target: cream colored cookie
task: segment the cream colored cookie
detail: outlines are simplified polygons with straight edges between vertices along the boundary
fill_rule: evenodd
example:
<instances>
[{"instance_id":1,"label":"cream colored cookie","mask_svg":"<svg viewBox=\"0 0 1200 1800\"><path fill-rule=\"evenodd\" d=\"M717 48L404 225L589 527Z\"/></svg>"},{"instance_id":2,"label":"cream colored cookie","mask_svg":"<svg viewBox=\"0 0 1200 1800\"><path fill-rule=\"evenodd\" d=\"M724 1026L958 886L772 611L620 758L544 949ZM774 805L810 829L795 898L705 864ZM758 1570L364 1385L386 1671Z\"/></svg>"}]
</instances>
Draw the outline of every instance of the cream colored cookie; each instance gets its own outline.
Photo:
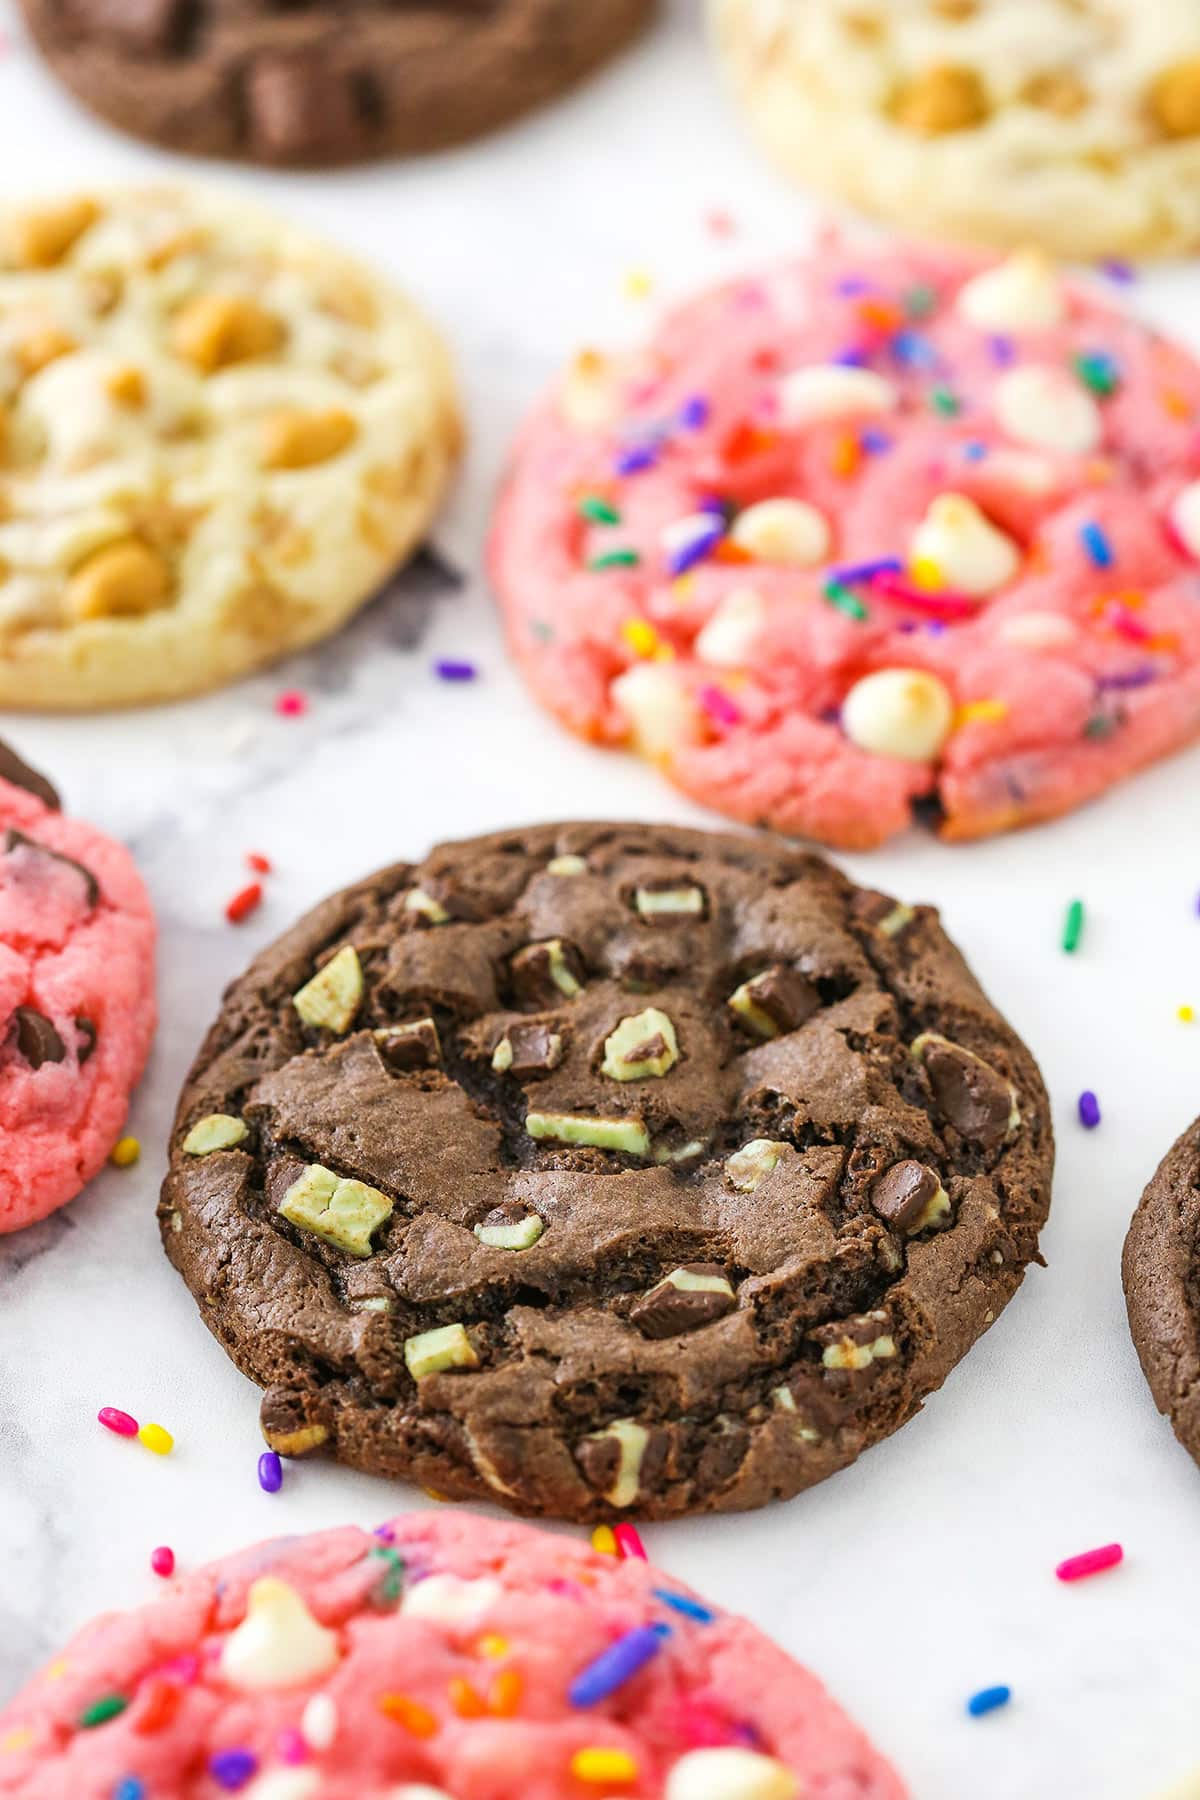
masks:
<instances>
[{"instance_id":1,"label":"cream colored cookie","mask_svg":"<svg viewBox=\"0 0 1200 1800\"><path fill-rule=\"evenodd\" d=\"M1200 246L1200 3L1196 0L708 0L716 44L762 141L792 175L910 230L1008 245L1034 239L1062 254L1083 257L1181 252Z\"/></svg>"},{"instance_id":2,"label":"cream colored cookie","mask_svg":"<svg viewBox=\"0 0 1200 1800\"><path fill-rule=\"evenodd\" d=\"M450 367L439 337L406 298L339 252L218 191L149 189L99 193L0 210L0 706L86 709L167 699L217 685L336 630L418 543L442 492L459 448L460 431Z\"/></svg>"}]
</instances>

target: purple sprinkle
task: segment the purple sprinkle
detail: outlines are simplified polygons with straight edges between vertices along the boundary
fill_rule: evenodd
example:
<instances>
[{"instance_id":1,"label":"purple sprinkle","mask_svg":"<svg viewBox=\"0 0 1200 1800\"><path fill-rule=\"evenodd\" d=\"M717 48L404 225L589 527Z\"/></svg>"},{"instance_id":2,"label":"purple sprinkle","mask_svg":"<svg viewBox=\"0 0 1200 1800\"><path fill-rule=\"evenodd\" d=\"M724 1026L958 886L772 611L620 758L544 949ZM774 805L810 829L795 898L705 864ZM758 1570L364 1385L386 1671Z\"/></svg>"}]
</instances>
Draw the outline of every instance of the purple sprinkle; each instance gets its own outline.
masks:
<instances>
[{"instance_id":1,"label":"purple sprinkle","mask_svg":"<svg viewBox=\"0 0 1200 1800\"><path fill-rule=\"evenodd\" d=\"M1099 265L1101 272L1113 282L1123 285L1129 285L1135 282L1137 278L1136 272L1132 265L1126 261L1116 258L1103 259Z\"/></svg>"},{"instance_id":2,"label":"purple sprinkle","mask_svg":"<svg viewBox=\"0 0 1200 1800\"><path fill-rule=\"evenodd\" d=\"M653 443L646 443L632 446L620 453L615 460L614 469L617 476L622 477L642 472L655 466L659 456L659 446Z\"/></svg>"},{"instance_id":3,"label":"purple sprinkle","mask_svg":"<svg viewBox=\"0 0 1200 1800\"><path fill-rule=\"evenodd\" d=\"M221 1787L229 1791L238 1791L250 1781L258 1769L258 1758L254 1753L240 1748L216 1752L209 1759L209 1772Z\"/></svg>"},{"instance_id":4,"label":"purple sprinkle","mask_svg":"<svg viewBox=\"0 0 1200 1800\"><path fill-rule=\"evenodd\" d=\"M710 405L706 396L698 394L689 397L683 404L678 415L678 424L681 429L695 431L703 429L710 417Z\"/></svg>"},{"instance_id":5,"label":"purple sprinkle","mask_svg":"<svg viewBox=\"0 0 1200 1800\"><path fill-rule=\"evenodd\" d=\"M282 1486L283 1474L280 1457L275 1451L269 1450L261 1454L258 1460L258 1478L260 1487L267 1493L277 1493Z\"/></svg>"},{"instance_id":6,"label":"purple sprinkle","mask_svg":"<svg viewBox=\"0 0 1200 1800\"><path fill-rule=\"evenodd\" d=\"M939 637L945 634L947 630L947 623L943 620L933 619L926 622L925 629L928 635Z\"/></svg>"},{"instance_id":7,"label":"purple sprinkle","mask_svg":"<svg viewBox=\"0 0 1200 1800\"><path fill-rule=\"evenodd\" d=\"M830 571L830 579L842 585L849 585L872 580L876 575L902 572L903 562L897 557L884 557L856 564L840 566Z\"/></svg>"},{"instance_id":8,"label":"purple sprinkle","mask_svg":"<svg viewBox=\"0 0 1200 1800\"><path fill-rule=\"evenodd\" d=\"M868 454L883 454L892 448L893 440L889 435L882 431L868 427L859 433L859 443L862 450Z\"/></svg>"},{"instance_id":9,"label":"purple sprinkle","mask_svg":"<svg viewBox=\"0 0 1200 1800\"><path fill-rule=\"evenodd\" d=\"M434 670L439 679L448 682L467 682L476 679L478 672L476 665L468 661L442 659L435 662Z\"/></svg>"},{"instance_id":10,"label":"purple sprinkle","mask_svg":"<svg viewBox=\"0 0 1200 1800\"><path fill-rule=\"evenodd\" d=\"M673 576L680 576L704 559L726 534L726 523L723 516L718 517L710 515L708 524L703 527L698 526L696 534L680 547L669 552L666 559L668 573Z\"/></svg>"},{"instance_id":11,"label":"purple sprinkle","mask_svg":"<svg viewBox=\"0 0 1200 1800\"><path fill-rule=\"evenodd\" d=\"M843 297L854 297L863 295L872 291L874 284L865 277L856 275L841 277L836 283L834 289L835 293Z\"/></svg>"},{"instance_id":12,"label":"purple sprinkle","mask_svg":"<svg viewBox=\"0 0 1200 1800\"><path fill-rule=\"evenodd\" d=\"M654 1625L634 1627L619 1638L581 1671L568 1688L568 1698L571 1705L578 1707L590 1707L609 1696L630 1679L660 1651L664 1637Z\"/></svg>"},{"instance_id":13,"label":"purple sprinkle","mask_svg":"<svg viewBox=\"0 0 1200 1800\"><path fill-rule=\"evenodd\" d=\"M989 350L993 360L998 366L1006 366L1012 363L1016 353L1013 341L1010 337L1000 334L994 334L988 339Z\"/></svg>"},{"instance_id":14,"label":"purple sprinkle","mask_svg":"<svg viewBox=\"0 0 1200 1800\"><path fill-rule=\"evenodd\" d=\"M1149 685L1157 679L1157 670L1153 665L1144 664L1126 672L1097 677L1096 686L1098 690L1132 690Z\"/></svg>"},{"instance_id":15,"label":"purple sprinkle","mask_svg":"<svg viewBox=\"0 0 1200 1800\"><path fill-rule=\"evenodd\" d=\"M1078 1103L1078 1112L1080 1121L1084 1128L1090 1130L1094 1129L1099 1125L1101 1117L1099 1102L1094 1092L1087 1090L1080 1095Z\"/></svg>"},{"instance_id":16,"label":"purple sprinkle","mask_svg":"<svg viewBox=\"0 0 1200 1800\"><path fill-rule=\"evenodd\" d=\"M1104 569L1111 567L1114 561L1114 554L1109 540L1100 525L1094 521L1090 521L1080 528L1080 537L1087 554L1096 567Z\"/></svg>"},{"instance_id":17,"label":"purple sprinkle","mask_svg":"<svg viewBox=\"0 0 1200 1800\"><path fill-rule=\"evenodd\" d=\"M395 1530L391 1524L384 1524L374 1529L372 1535L379 1539L382 1543L389 1545L395 1543Z\"/></svg>"},{"instance_id":18,"label":"purple sprinkle","mask_svg":"<svg viewBox=\"0 0 1200 1800\"><path fill-rule=\"evenodd\" d=\"M834 355L831 360L835 365L847 367L865 367L869 360L869 352L864 348L852 346L848 346Z\"/></svg>"}]
</instances>

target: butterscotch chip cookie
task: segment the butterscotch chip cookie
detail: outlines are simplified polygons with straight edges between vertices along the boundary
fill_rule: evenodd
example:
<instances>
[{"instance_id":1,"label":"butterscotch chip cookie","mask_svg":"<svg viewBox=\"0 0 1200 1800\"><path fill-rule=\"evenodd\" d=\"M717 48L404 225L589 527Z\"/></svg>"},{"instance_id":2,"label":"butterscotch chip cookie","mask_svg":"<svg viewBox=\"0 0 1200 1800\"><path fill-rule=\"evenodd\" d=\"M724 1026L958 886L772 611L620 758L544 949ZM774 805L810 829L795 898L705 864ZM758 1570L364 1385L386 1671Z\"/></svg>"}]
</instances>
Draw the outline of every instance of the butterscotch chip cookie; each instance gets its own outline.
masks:
<instances>
[{"instance_id":1,"label":"butterscotch chip cookie","mask_svg":"<svg viewBox=\"0 0 1200 1800\"><path fill-rule=\"evenodd\" d=\"M160 1213L164 1244L226 1350L261 1387L264 1437L282 1455L316 1451L456 1497L485 1497L521 1511L579 1519L750 1508L822 1480L911 1417L1017 1289L1048 1209L1053 1147L1046 1096L1033 1058L989 1004L929 908L910 909L852 884L820 858L773 841L636 825L568 825L517 830L435 850L422 865L394 865L327 901L260 957L230 991L182 1093Z\"/></svg>"},{"instance_id":2,"label":"butterscotch chip cookie","mask_svg":"<svg viewBox=\"0 0 1200 1800\"><path fill-rule=\"evenodd\" d=\"M1200 10L1192 0L1109 0L1102 6L1073 0L708 0L715 43L755 131L790 174L909 230L1008 245L1036 240L1063 254L1081 257L1188 252L1200 242Z\"/></svg>"},{"instance_id":3,"label":"butterscotch chip cookie","mask_svg":"<svg viewBox=\"0 0 1200 1800\"><path fill-rule=\"evenodd\" d=\"M22 0L26 19L53 70L86 105L126 131L184 151L294 167L354 163L383 155L434 149L476 136L563 92L625 46L650 19L656 0L351 0L311 0L283 6L268 0Z\"/></svg>"},{"instance_id":4,"label":"butterscotch chip cookie","mask_svg":"<svg viewBox=\"0 0 1200 1800\"><path fill-rule=\"evenodd\" d=\"M336 250L228 196L203 190L146 189L75 196L0 211L0 706L86 709L166 699L221 683L330 633L347 619L421 540L457 456L459 425L448 359L432 328L404 296Z\"/></svg>"},{"instance_id":5,"label":"butterscotch chip cookie","mask_svg":"<svg viewBox=\"0 0 1200 1800\"><path fill-rule=\"evenodd\" d=\"M1158 1409L1167 1415L1179 1441L1200 1464L1200 1342L1197 1331L1197 1300L1200 1271L1200 1119L1173 1144L1148 1185L1131 1222L1123 1254L1123 1280L1130 1326L1140 1361Z\"/></svg>"}]
</instances>

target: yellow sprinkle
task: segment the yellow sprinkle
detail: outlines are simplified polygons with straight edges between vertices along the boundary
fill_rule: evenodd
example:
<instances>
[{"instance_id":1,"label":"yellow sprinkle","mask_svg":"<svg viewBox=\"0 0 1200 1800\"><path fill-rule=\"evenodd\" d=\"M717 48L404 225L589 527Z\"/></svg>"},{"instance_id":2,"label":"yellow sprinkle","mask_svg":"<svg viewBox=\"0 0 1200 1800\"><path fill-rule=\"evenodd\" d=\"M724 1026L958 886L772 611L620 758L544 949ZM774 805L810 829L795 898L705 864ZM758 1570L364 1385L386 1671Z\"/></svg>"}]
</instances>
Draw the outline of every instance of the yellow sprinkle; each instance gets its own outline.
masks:
<instances>
[{"instance_id":1,"label":"yellow sprinkle","mask_svg":"<svg viewBox=\"0 0 1200 1800\"><path fill-rule=\"evenodd\" d=\"M929 557L921 557L913 560L910 566L910 576L915 586L924 591L931 592L942 589L946 584L940 567Z\"/></svg>"},{"instance_id":2,"label":"yellow sprinkle","mask_svg":"<svg viewBox=\"0 0 1200 1800\"><path fill-rule=\"evenodd\" d=\"M594 1529L591 1535L592 1548L599 1553L612 1556L617 1554L617 1544L614 1533L611 1527L605 1524L601 1524Z\"/></svg>"},{"instance_id":3,"label":"yellow sprinkle","mask_svg":"<svg viewBox=\"0 0 1200 1800\"><path fill-rule=\"evenodd\" d=\"M428 1487L424 1487L423 1491L427 1497L438 1503L448 1503L449 1497L445 1494L437 1490Z\"/></svg>"},{"instance_id":4,"label":"yellow sprinkle","mask_svg":"<svg viewBox=\"0 0 1200 1800\"><path fill-rule=\"evenodd\" d=\"M508 1640L501 1636L494 1634L486 1634L479 1639L475 1647L479 1655L497 1661L507 1655L510 1647Z\"/></svg>"},{"instance_id":5,"label":"yellow sprinkle","mask_svg":"<svg viewBox=\"0 0 1200 1800\"><path fill-rule=\"evenodd\" d=\"M689 600L696 585L695 575L690 572L685 573L673 579L671 583L671 592L678 603L683 604Z\"/></svg>"},{"instance_id":6,"label":"yellow sprinkle","mask_svg":"<svg viewBox=\"0 0 1200 1800\"><path fill-rule=\"evenodd\" d=\"M625 293L628 297L637 299L644 298L649 295L653 287L652 277L643 269L633 269L626 273L623 283Z\"/></svg>"},{"instance_id":7,"label":"yellow sprinkle","mask_svg":"<svg viewBox=\"0 0 1200 1800\"><path fill-rule=\"evenodd\" d=\"M654 656L659 648L660 642L658 634L648 620L637 618L629 618L622 626L622 636L636 655L646 658Z\"/></svg>"},{"instance_id":8,"label":"yellow sprinkle","mask_svg":"<svg viewBox=\"0 0 1200 1800\"><path fill-rule=\"evenodd\" d=\"M45 1679L52 1680L61 1679L69 1667L68 1659L64 1658L57 1659L46 1667L44 1673Z\"/></svg>"},{"instance_id":9,"label":"yellow sprinkle","mask_svg":"<svg viewBox=\"0 0 1200 1800\"><path fill-rule=\"evenodd\" d=\"M138 1162L141 1152L140 1140L132 1136L125 1136L118 1141L110 1153L110 1161L113 1165L121 1168L130 1167Z\"/></svg>"},{"instance_id":10,"label":"yellow sprinkle","mask_svg":"<svg viewBox=\"0 0 1200 1800\"><path fill-rule=\"evenodd\" d=\"M1194 1021L1195 1017L1195 1009L1189 1004L1181 1004L1177 1010L1177 1016L1181 1023L1190 1023Z\"/></svg>"},{"instance_id":11,"label":"yellow sprinkle","mask_svg":"<svg viewBox=\"0 0 1200 1800\"><path fill-rule=\"evenodd\" d=\"M145 1423L139 1429L137 1435L140 1442L156 1455L165 1456L173 1449L174 1440L171 1434L158 1423Z\"/></svg>"},{"instance_id":12,"label":"yellow sprinkle","mask_svg":"<svg viewBox=\"0 0 1200 1800\"><path fill-rule=\"evenodd\" d=\"M0 1750L7 1752L13 1752L23 1749L33 1742L33 1732L27 1728L22 1727L10 1731L0 1742Z\"/></svg>"},{"instance_id":13,"label":"yellow sprinkle","mask_svg":"<svg viewBox=\"0 0 1200 1800\"><path fill-rule=\"evenodd\" d=\"M580 1749L574 1754L570 1765L572 1774L582 1780L593 1783L632 1781L637 1778L638 1766L634 1757L624 1750L595 1747Z\"/></svg>"},{"instance_id":14,"label":"yellow sprinkle","mask_svg":"<svg viewBox=\"0 0 1200 1800\"><path fill-rule=\"evenodd\" d=\"M1009 707L1006 702L996 699L982 699L966 703L959 708L956 717L956 723L958 727L973 723L989 723L1000 722L1008 716Z\"/></svg>"}]
</instances>

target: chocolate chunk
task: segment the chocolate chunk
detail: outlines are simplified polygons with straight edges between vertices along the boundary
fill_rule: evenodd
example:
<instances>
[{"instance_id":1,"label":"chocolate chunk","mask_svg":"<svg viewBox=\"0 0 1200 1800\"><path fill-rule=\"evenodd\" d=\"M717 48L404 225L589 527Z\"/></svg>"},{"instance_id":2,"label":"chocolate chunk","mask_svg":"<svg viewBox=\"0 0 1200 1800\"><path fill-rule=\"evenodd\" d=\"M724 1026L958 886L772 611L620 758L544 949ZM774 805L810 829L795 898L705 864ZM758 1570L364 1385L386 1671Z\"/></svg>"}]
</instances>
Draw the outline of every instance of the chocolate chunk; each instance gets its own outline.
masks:
<instances>
[{"instance_id":1,"label":"chocolate chunk","mask_svg":"<svg viewBox=\"0 0 1200 1800\"><path fill-rule=\"evenodd\" d=\"M730 1006L757 1036L770 1037L796 1030L821 1008L820 993L807 978L787 965L779 964L766 969L741 985L730 999Z\"/></svg>"},{"instance_id":2,"label":"chocolate chunk","mask_svg":"<svg viewBox=\"0 0 1200 1800\"><path fill-rule=\"evenodd\" d=\"M265 53L255 59L246 78L245 95L250 143L253 153L266 161L295 162L337 160L363 151L370 137L370 124L352 76L330 66L330 53L324 49Z\"/></svg>"},{"instance_id":3,"label":"chocolate chunk","mask_svg":"<svg viewBox=\"0 0 1200 1800\"><path fill-rule=\"evenodd\" d=\"M16 1024L16 1045L20 1054L35 1071L47 1063L58 1063L65 1060L67 1053L63 1040L50 1020L34 1008L19 1005L13 1014Z\"/></svg>"},{"instance_id":4,"label":"chocolate chunk","mask_svg":"<svg viewBox=\"0 0 1200 1800\"><path fill-rule=\"evenodd\" d=\"M512 1056L506 1071L520 1080L552 1071L562 1060L563 1049L561 1036L539 1021L515 1023L504 1033Z\"/></svg>"},{"instance_id":5,"label":"chocolate chunk","mask_svg":"<svg viewBox=\"0 0 1200 1800\"><path fill-rule=\"evenodd\" d=\"M945 1196L940 1179L936 1172L918 1161L909 1159L894 1164L875 1183L871 1196L871 1205L880 1218L900 1232L908 1233L934 1221L930 1216L939 1195Z\"/></svg>"},{"instance_id":6,"label":"chocolate chunk","mask_svg":"<svg viewBox=\"0 0 1200 1800\"><path fill-rule=\"evenodd\" d=\"M621 1446L614 1437L597 1437L584 1438L575 1448L575 1457L589 1485L599 1493L603 1493L614 1484L622 1458Z\"/></svg>"},{"instance_id":7,"label":"chocolate chunk","mask_svg":"<svg viewBox=\"0 0 1200 1800\"><path fill-rule=\"evenodd\" d=\"M70 10L77 27L130 51L145 54L170 52L180 44L186 32L192 0L70 0Z\"/></svg>"},{"instance_id":8,"label":"chocolate chunk","mask_svg":"<svg viewBox=\"0 0 1200 1800\"><path fill-rule=\"evenodd\" d=\"M99 883L91 871L77 861L14 828L9 828L5 834L3 846L5 853L28 849L66 865L80 875L84 880L89 906L96 906L100 897Z\"/></svg>"},{"instance_id":9,"label":"chocolate chunk","mask_svg":"<svg viewBox=\"0 0 1200 1800\"><path fill-rule=\"evenodd\" d=\"M854 898L851 905L852 917L870 925L886 937L895 937L901 934L916 916L914 909L880 892L872 890L861 890Z\"/></svg>"},{"instance_id":10,"label":"chocolate chunk","mask_svg":"<svg viewBox=\"0 0 1200 1800\"><path fill-rule=\"evenodd\" d=\"M61 805L59 795L50 782L37 771L24 762L8 744L0 739L0 779L31 793L50 810L59 811Z\"/></svg>"},{"instance_id":11,"label":"chocolate chunk","mask_svg":"<svg viewBox=\"0 0 1200 1800\"><path fill-rule=\"evenodd\" d=\"M582 988L585 974L583 960L577 948L567 940L555 939L530 945L514 956L510 965L514 989L519 999L528 1004L540 1007L550 1006L575 996Z\"/></svg>"},{"instance_id":12,"label":"chocolate chunk","mask_svg":"<svg viewBox=\"0 0 1200 1800\"><path fill-rule=\"evenodd\" d=\"M736 1298L724 1268L718 1264L686 1264L675 1270L634 1304L629 1315L645 1336L655 1339L669 1338L704 1326L724 1316L736 1307Z\"/></svg>"},{"instance_id":13,"label":"chocolate chunk","mask_svg":"<svg viewBox=\"0 0 1200 1800\"><path fill-rule=\"evenodd\" d=\"M395 1073L439 1066L442 1060L440 1039L434 1019L427 1017L409 1023L378 1029L373 1034L374 1042L385 1065Z\"/></svg>"},{"instance_id":14,"label":"chocolate chunk","mask_svg":"<svg viewBox=\"0 0 1200 1800\"><path fill-rule=\"evenodd\" d=\"M95 1051L98 1035L97 1029L93 1022L84 1017L77 1016L74 1022L80 1038L77 1048L77 1059L81 1068Z\"/></svg>"},{"instance_id":15,"label":"chocolate chunk","mask_svg":"<svg viewBox=\"0 0 1200 1800\"><path fill-rule=\"evenodd\" d=\"M973 1054L943 1039L931 1036L923 1044L921 1057L938 1108L947 1120L965 1137L978 1143L986 1150L995 1149L1010 1133L1014 1104L1012 1091L1008 1082L991 1067Z\"/></svg>"}]
</instances>

